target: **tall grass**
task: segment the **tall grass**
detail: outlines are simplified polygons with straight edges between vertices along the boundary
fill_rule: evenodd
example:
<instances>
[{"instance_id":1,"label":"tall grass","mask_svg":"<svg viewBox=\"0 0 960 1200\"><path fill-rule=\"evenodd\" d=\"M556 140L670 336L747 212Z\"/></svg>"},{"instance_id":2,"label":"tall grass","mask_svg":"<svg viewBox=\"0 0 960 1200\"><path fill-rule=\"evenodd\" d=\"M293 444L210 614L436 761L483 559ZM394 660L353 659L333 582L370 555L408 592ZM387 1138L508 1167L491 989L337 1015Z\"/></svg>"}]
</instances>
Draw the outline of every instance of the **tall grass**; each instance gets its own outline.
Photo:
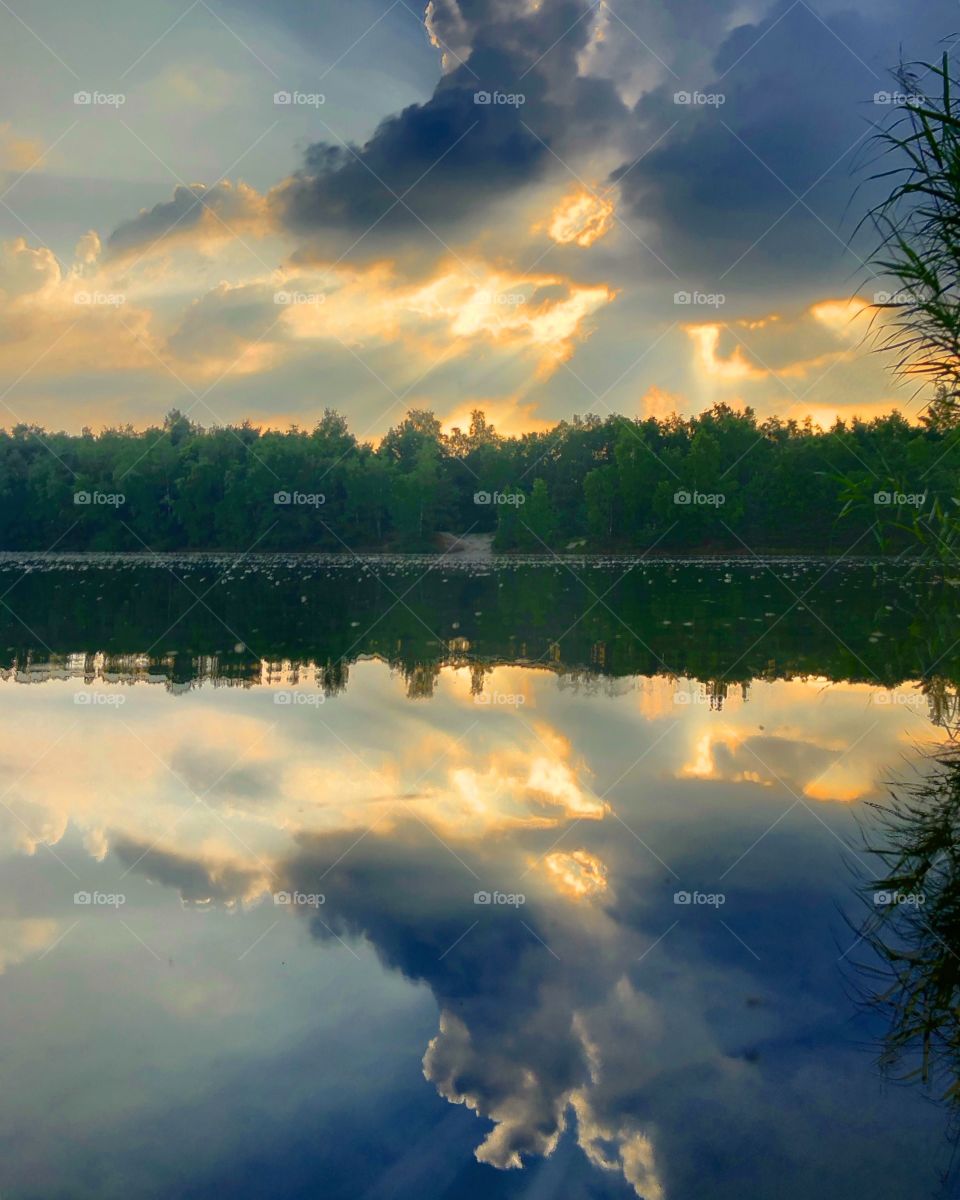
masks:
<instances>
[{"instance_id":1,"label":"tall grass","mask_svg":"<svg viewBox=\"0 0 960 1200\"><path fill-rule=\"evenodd\" d=\"M870 177L891 188L886 197L863 218L875 231L876 239L869 265L892 286L888 298L877 305L886 315L876 326L881 348L894 355L896 370L913 381L937 385L939 415L947 408L956 418L960 386L960 89L946 52L939 64L921 64L916 68L901 67L895 77L903 95L894 120L874 137L885 167Z\"/></svg>"}]
</instances>

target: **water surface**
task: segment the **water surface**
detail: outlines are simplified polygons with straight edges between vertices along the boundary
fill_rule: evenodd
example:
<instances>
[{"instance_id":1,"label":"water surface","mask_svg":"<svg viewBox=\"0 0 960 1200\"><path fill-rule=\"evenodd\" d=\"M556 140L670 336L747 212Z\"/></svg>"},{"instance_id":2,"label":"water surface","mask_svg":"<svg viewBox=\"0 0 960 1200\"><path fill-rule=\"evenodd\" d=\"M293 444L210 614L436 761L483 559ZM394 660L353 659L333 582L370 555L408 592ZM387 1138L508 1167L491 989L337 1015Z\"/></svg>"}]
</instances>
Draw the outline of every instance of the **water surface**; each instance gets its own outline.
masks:
<instances>
[{"instance_id":1,"label":"water surface","mask_svg":"<svg viewBox=\"0 0 960 1200\"><path fill-rule=\"evenodd\" d=\"M38 1197L670 1197L896 1197L952 1194L946 1113L916 1089L885 1086L876 1067L882 1025L855 1001L857 888L873 867L856 831L871 802L953 722L959 665L954 627L928 601L950 582L881 563L554 560L478 566L433 560L199 557L173 560L7 556L0 564L4 792L0 801L0 1042L4 1047L0 1187L5 1200Z\"/></svg>"}]
</instances>

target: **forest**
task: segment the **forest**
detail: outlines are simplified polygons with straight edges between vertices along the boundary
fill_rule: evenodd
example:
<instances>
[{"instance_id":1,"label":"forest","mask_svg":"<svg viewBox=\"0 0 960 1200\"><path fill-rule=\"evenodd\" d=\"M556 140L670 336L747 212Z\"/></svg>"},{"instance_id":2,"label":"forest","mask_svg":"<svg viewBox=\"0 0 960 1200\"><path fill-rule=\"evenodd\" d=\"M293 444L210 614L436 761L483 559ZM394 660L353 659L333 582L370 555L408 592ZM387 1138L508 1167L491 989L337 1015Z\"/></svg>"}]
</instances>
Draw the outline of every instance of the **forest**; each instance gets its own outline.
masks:
<instances>
[{"instance_id":1,"label":"forest","mask_svg":"<svg viewBox=\"0 0 960 1200\"><path fill-rule=\"evenodd\" d=\"M67 434L21 424L0 432L0 550L230 550L341 551L430 549L440 533L491 533L500 552L647 551L874 553L916 552L916 528L957 509L960 437L955 406L943 395L916 424L895 412L871 420L838 421L829 429L720 405L691 418L576 417L546 430L504 437L476 410L468 429L445 432L434 413L413 409L375 445L357 439L339 413L327 408L313 429L262 430L250 423L204 428L174 409L159 426Z\"/></svg>"}]
</instances>

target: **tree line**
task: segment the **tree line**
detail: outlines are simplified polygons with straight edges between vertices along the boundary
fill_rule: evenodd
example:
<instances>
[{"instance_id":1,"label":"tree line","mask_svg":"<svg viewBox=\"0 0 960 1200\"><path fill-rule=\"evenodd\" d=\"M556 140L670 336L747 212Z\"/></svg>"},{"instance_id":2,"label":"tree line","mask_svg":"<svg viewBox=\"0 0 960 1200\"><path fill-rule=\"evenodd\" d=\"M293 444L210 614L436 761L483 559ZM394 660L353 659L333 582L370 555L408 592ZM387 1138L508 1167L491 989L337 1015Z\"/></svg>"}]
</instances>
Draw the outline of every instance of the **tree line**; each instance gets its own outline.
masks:
<instances>
[{"instance_id":1,"label":"tree line","mask_svg":"<svg viewBox=\"0 0 960 1200\"><path fill-rule=\"evenodd\" d=\"M504 437L476 410L468 428L445 433L434 413L413 409L375 445L357 439L341 415L328 409L312 429L263 430L249 423L203 428L174 409L161 425L138 431L129 426L73 435L24 424L0 432L0 548L7 550L342 550L431 548L440 531L492 533L497 550L547 551L847 551L905 550L915 543L910 531L929 514L957 506L960 431L954 405L935 402L916 425L896 412L869 420L837 421L830 429L717 405L696 417L643 418L582 416L545 430Z\"/></svg>"}]
</instances>

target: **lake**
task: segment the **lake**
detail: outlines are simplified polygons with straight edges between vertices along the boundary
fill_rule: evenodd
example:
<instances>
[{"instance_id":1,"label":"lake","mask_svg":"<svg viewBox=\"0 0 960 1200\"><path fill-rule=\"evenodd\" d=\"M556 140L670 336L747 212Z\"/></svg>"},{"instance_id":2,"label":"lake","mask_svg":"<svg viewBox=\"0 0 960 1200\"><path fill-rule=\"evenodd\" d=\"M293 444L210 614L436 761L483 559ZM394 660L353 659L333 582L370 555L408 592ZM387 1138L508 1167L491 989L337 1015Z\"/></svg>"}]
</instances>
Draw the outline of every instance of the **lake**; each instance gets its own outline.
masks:
<instances>
[{"instance_id":1,"label":"lake","mask_svg":"<svg viewBox=\"0 0 960 1200\"><path fill-rule=\"evenodd\" d=\"M0 555L0 710L3 726L0 1024L5 1084L0 1099L3 1200L168 1197L563 1198L899 1200L954 1193L950 1113L918 1087L897 1087L877 1069L884 1022L863 1000L862 892L880 868L865 844L890 782L918 769L956 721L960 658L950 579L887 561L528 558L480 564L432 557Z\"/></svg>"}]
</instances>

